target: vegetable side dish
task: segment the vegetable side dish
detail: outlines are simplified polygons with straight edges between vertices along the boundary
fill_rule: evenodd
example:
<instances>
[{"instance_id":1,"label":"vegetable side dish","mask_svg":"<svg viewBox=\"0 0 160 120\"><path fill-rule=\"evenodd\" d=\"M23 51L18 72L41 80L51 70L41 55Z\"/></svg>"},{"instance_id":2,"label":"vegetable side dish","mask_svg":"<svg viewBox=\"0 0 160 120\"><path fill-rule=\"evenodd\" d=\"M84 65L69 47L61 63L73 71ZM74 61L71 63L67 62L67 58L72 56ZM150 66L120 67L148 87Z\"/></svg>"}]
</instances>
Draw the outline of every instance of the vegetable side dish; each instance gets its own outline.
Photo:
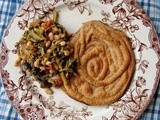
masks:
<instances>
[{"instance_id":1,"label":"vegetable side dish","mask_svg":"<svg viewBox=\"0 0 160 120\"><path fill-rule=\"evenodd\" d=\"M68 78L72 76L76 72L77 60L73 57L72 52L73 54L73 48L70 46L69 41L69 36L66 31L64 27L61 24L57 23L57 17L58 15L55 11L53 14L53 19L50 19L45 21L38 19L32 22L29 27L24 33L21 39L20 40L16 45L16 47L18 51L18 58L16 61L15 65L20 67L22 71L23 72L32 76L36 79L35 80L39 82L41 87L45 89L46 93L51 94L54 92L49 88L53 86L55 87L59 87L63 84L67 84L68 80Z\"/></svg>"}]
</instances>

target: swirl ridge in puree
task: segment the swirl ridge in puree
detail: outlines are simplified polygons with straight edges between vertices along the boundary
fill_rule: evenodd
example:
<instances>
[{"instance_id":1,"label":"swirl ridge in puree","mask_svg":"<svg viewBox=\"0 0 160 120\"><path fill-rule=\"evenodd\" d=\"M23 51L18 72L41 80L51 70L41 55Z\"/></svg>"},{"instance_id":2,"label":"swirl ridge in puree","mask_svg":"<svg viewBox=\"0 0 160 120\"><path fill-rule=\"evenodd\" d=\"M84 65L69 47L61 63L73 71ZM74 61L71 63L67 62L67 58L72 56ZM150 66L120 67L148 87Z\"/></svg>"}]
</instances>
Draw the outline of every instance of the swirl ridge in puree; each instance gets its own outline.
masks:
<instances>
[{"instance_id":1,"label":"swirl ridge in puree","mask_svg":"<svg viewBox=\"0 0 160 120\"><path fill-rule=\"evenodd\" d=\"M91 105L97 105L110 104L116 101L123 95L129 84L135 68L135 62L134 55L130 41L128 37L121 31L115 29L99 21L95 20L92 20L82 24L84 25L75 33L71 39L71 44L74 48L74 57L78 59L77 74L71 78L69 85L64 85L62 88L69 96L78 101Z\"/></svg>"}]
</instances>

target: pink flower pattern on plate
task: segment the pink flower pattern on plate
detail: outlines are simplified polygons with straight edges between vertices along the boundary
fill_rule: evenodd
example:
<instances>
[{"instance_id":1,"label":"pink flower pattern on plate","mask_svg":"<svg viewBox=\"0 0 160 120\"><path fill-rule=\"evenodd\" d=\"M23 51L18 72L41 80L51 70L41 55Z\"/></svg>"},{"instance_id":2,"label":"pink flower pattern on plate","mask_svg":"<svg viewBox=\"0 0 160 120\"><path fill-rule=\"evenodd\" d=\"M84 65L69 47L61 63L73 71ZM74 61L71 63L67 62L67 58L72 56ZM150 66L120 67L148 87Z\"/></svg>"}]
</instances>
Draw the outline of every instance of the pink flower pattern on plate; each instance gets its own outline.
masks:
<instances>
[{"instance_id":1,"label":"pink flower pattern on plate","mask_svg":"<svg viewBox=\"0 0 160 120\"><path fill-rule=\"evenodd\" d=\"M111 4L115 2L116 1L118 0L99 0L99 2L101 2L103 4Z\"/></svg>"},{"instance_id":2,"label":"pink flower pattern on plate","mask_svg":"<svg viewBox=\"0 0 160 120\"><path fill-rule=\"evenodd\" d=\"M147 89L147 82L148 78L145 76L151 65L147 58L143 57L145 52L152 49L156 54L159 60L160 58L160 48L158 44L158 39L155 31L151 24L150 19L146 15L143 10L139 8L138 4L136 4L135 0L98 0L97 4L105 6L112 6L112 10L113 11L109 12L100 8L100 12L98 14L103 18L99 18L103 22L109 23L109 24L116 28L124 31L131 39L132 45L135 52L137 56L136 57L137 72L142 73L139 75L135 75L134 79L123 97L117 102L109 106L105 106L105 110L111 110L112 112L109 118L107 113L100 116L102 120L110 120L125 119L125 120L137 118L142 112L146 106L146 105L150 100L151 95L149 91L154 94L154 89ZM57 102L54 97L48 97L48 98L39 91L39 87L34 84L34 79L25 75L20 76L16 83L11 76L11 74L6 66L7 66L9 60L11 59L9 53L15 55L18 51L14 48L10 50L4 40L1 45L2 50L0 58L1 61L0 65L3 82L5 90L12 104L15 108L25 120L33 120L31 119L45 120L49 118L56 119L62 119L66 120L71 119L82 120L86 120L90 117L94 116L93 112L90 108L90 106L84 105L78 108L72 106L66 103L63 99ZM95 13L90 4L91 0L62 0L64 1L56 0L28 0L22 7L15 17L21 19L18 21L16 21L19 28L19 30L23 30L29 25L27 24L35 19L40 18L46 19L50 17L50 13L55 9L57 4L62 4L67 7L70 12L78 10L81 15L85 12L88 12L88 17L90 17ZM135 22L136 20L141 21L144 27L149 28L149 33L148 38L151 46L149 46L140 39L138 39L135 33L140 30L140 26ZM153 86L154 87L158 84L159 76L157 73L154 78L155 82ZM160 67L160 61L154 64L156 67L156 72L159 73ZM10 24L7 30L6 29L5 37L8 37L10 33L8 29L12 26ZM35 104L32 99L36 99L37 101ZM46 114L46 110L49 111Z\"/></svg>"},{"instance_id":3,"label":"pink flower pattern on plate","mask_svg":"<svg viewBox=\"0 0 160 120\"><path fill-rule=\"evenodd\" d=\"M63 3L67 5L69 10L75 10L73 9L78 8L79 11L82 15L84 11L87 10L88 11L88 15L90 15L94 12L90 9L92 8L88 5L83 4L89 0L62 0L65 2Z\"/></svg>"}]
</instances>

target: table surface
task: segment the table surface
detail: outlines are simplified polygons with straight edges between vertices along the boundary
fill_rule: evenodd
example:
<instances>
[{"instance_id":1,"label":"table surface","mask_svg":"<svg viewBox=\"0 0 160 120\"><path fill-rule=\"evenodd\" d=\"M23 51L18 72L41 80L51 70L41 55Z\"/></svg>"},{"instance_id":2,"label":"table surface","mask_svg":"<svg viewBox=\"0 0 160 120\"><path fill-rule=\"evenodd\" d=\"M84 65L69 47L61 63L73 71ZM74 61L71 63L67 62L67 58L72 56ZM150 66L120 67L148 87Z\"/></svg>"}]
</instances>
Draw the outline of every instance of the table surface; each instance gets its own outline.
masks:
<instances>
[{"instance_id":1,"label":"table surface","mask_svg":"<svg viewBox=\"0 0 160 120\"><path fill-rule=\"evenodd\" d=\"M0 0L0 43L2 40L2 36L3 38L4 31L12 17L19 8L25 1L26 0ZM143 8L146 13L150 18L157 32L160 41L160 0L136 0L141 7ZM13 107L11 105L4 90L1 79L1 76L0 79L0 120L20 120L20 117ZM139 118L139 120L160 120L160 85L159 85L155 94L154 97L145 111Z\"/></svg>"}]
</instances>

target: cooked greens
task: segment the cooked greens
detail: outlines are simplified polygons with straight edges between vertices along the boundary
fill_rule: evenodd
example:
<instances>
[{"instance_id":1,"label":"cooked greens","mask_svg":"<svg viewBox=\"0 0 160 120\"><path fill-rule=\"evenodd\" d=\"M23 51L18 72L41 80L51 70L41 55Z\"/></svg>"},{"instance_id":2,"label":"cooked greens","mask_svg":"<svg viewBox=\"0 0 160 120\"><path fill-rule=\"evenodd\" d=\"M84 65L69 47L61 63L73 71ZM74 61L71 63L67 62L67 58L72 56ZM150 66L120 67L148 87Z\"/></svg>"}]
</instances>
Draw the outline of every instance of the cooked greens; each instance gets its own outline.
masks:
<instances>
[{"instance_id":1,"label":"cooked greens","mask_svg":"<svg viewBox=\"0 0 160 120\"><path fill-rule=\"evenodd\" d=\"M31 23L30 24L29 28L24 33L22 37L18 43L17 42L16 47L18 51L18 58L16 62L16 66L20 66L22 71L34 77L40 84L42 88L49 88L52 86L60 86L63 84L67 84L70 77L76 73L77 59L73 57L72 52L73 54L73 48L70 46L69 41L69 36L63 26L56 22L56 18L53 18L53 20L45 20L47 21L40 20L36 20ZM52 92L47 92L50 93Z\"/></svg>"}]
</instances>

